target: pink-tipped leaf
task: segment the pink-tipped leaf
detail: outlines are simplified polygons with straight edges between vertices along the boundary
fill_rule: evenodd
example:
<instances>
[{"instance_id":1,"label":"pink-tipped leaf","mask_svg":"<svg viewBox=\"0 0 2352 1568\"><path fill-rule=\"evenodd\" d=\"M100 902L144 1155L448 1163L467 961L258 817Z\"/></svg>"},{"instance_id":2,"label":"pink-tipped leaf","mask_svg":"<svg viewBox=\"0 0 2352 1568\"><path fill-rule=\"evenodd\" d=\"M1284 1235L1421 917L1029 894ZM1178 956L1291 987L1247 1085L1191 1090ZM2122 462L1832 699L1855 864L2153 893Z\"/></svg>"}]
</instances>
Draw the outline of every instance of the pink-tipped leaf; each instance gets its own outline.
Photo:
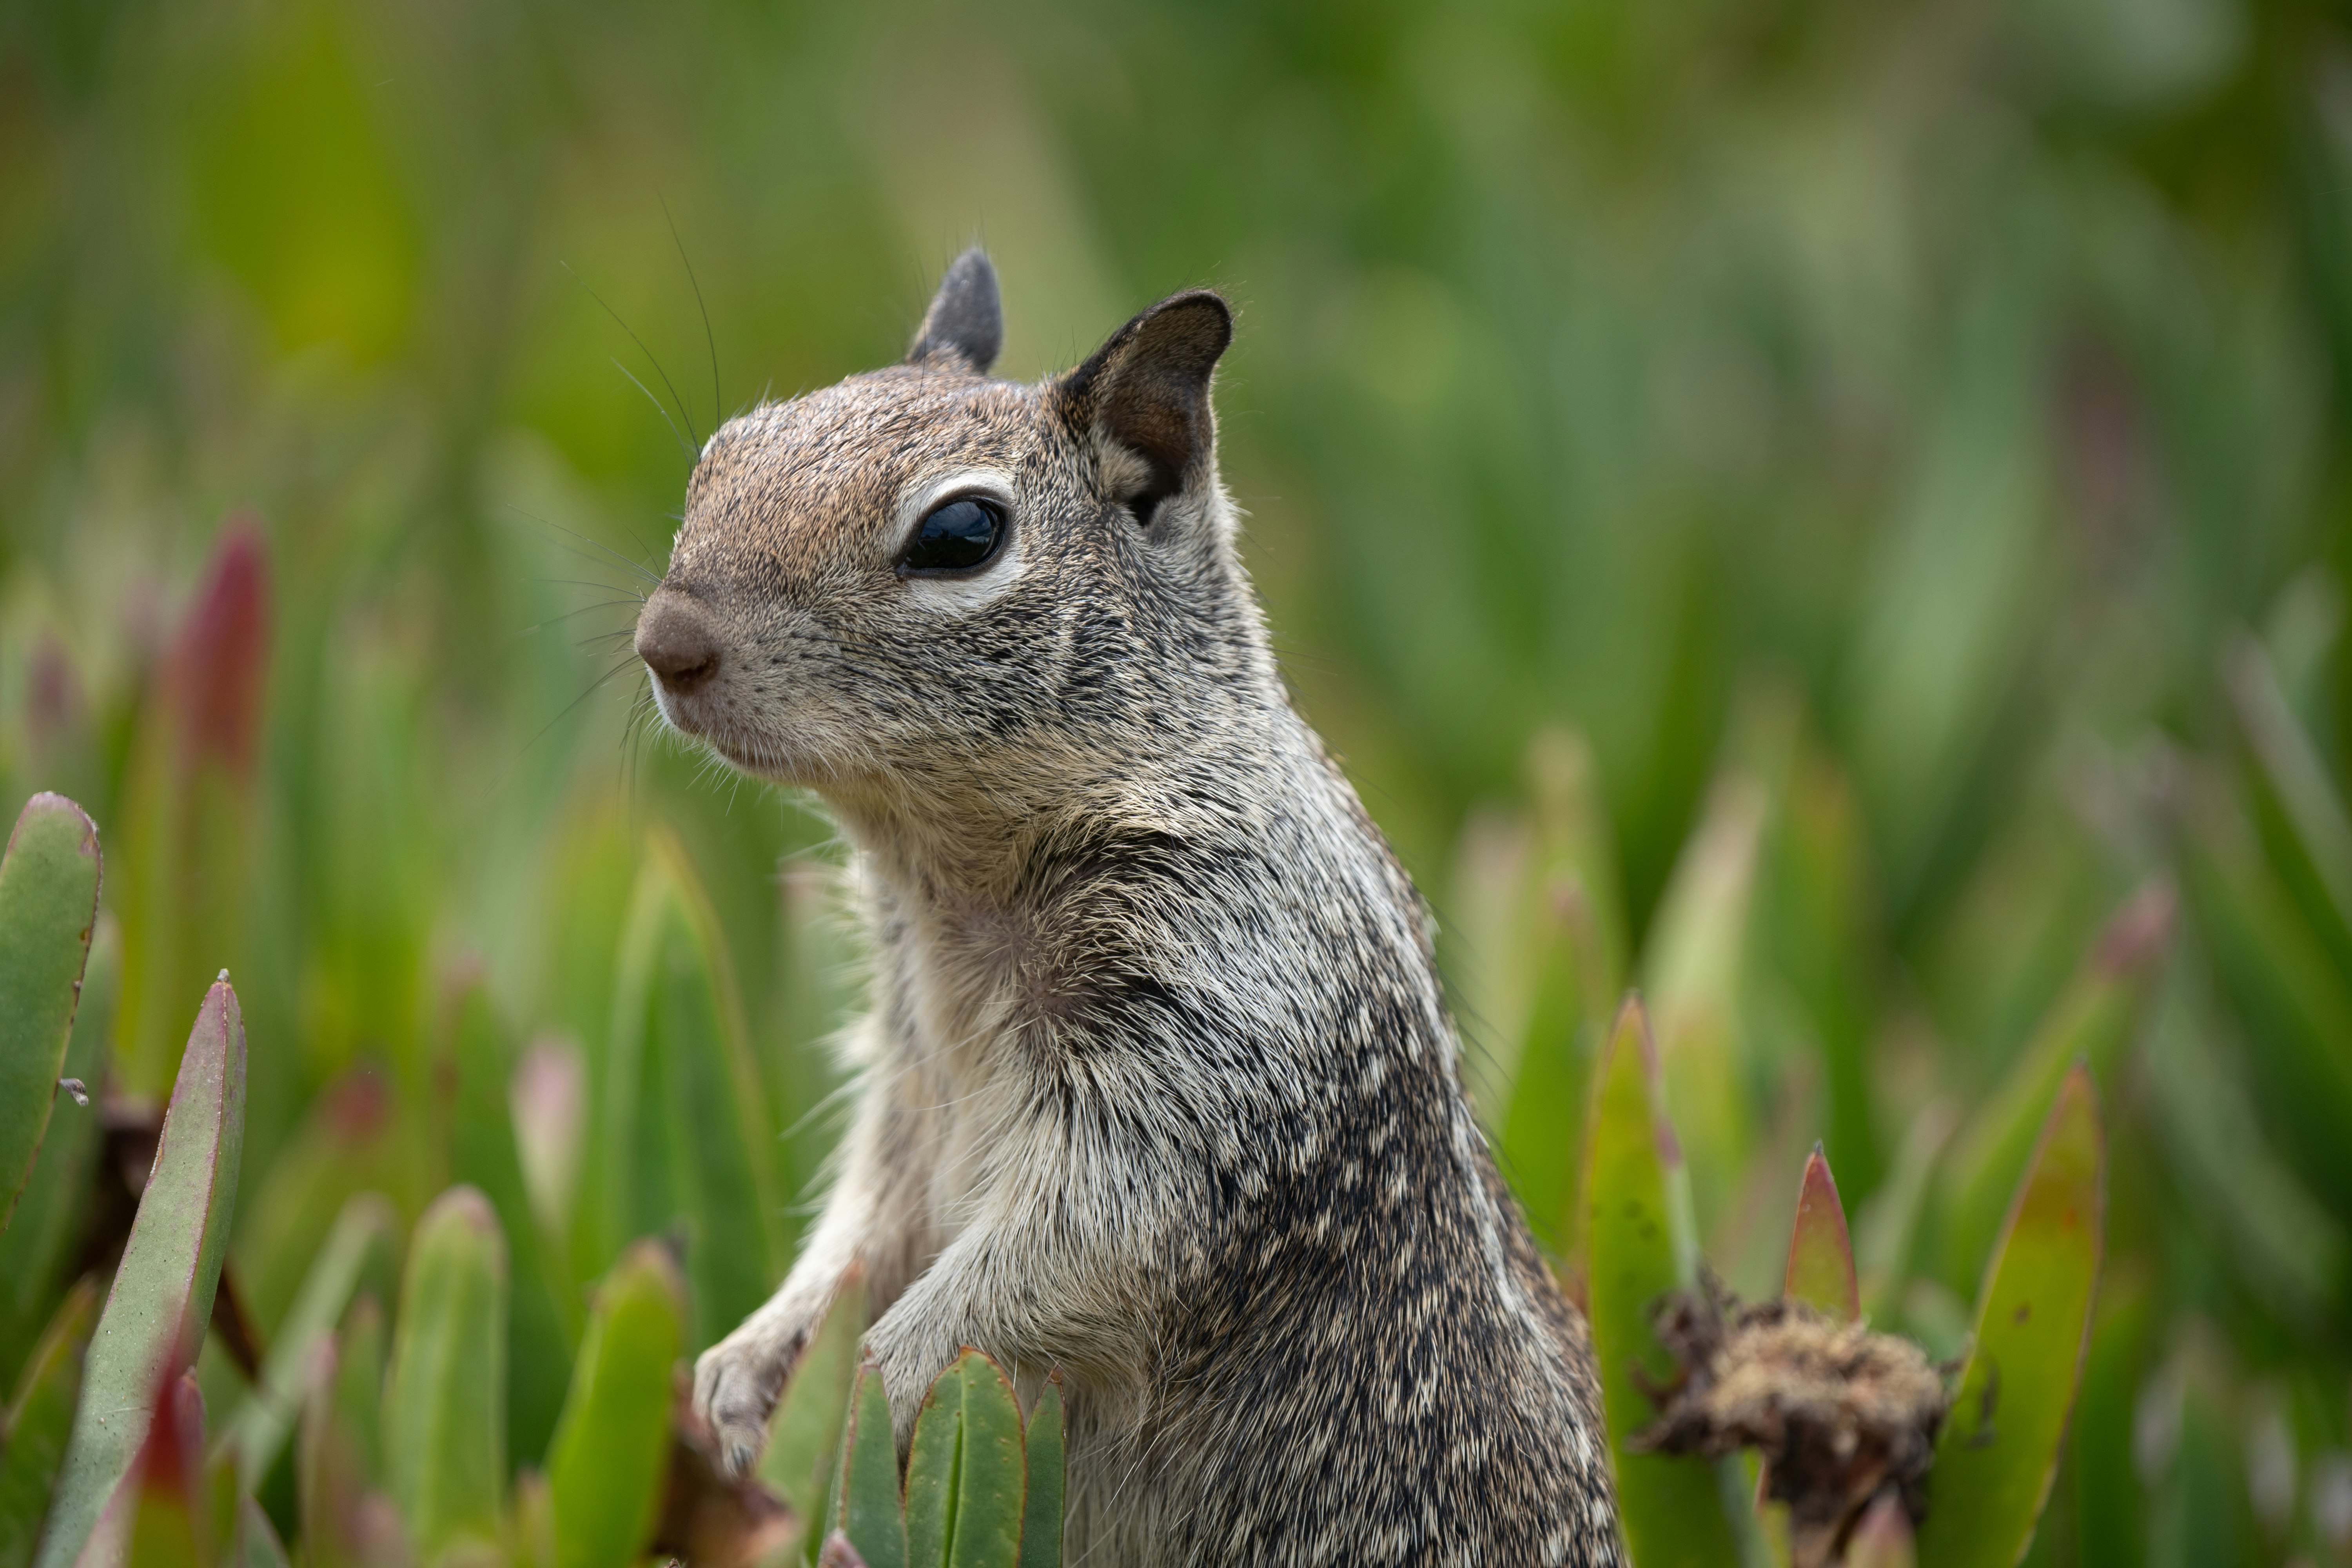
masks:
<instances>
[{"instance_id":1,"label":"pink-tipped leaf","mask_svg":"<svg viewBox=\"0 0 2352 1568\"><path fill-rule=\"evenodd\" d=\"M150 1432L159 1391L174 1387L178 1373L190 1364L210 1315L234 1207L245 1110L246 1044L238 1003L225 975L208 991L185 1048L141 1204L89 1352L80 1401L48 1522L36 1561L37 1568L63 1568L76 1562L119 1492L131 1483L134 1462Z\"/></svg>"},{"instance_id":2,"label":"pink-tipped leaf","mask_svg":"<svg viewBox=\"0 0 2352 1568\"><path fill-rule=\"evenodd\" d=\"M1859 1297L1855 1267L1847 1223L1834 1180L1821 1146L1817 1143L1806 1161L1784 1278L1783 1297L1805 1302L1835 1318L1849 1321L1859 1316Z\"/></svg>"}]
</instances>

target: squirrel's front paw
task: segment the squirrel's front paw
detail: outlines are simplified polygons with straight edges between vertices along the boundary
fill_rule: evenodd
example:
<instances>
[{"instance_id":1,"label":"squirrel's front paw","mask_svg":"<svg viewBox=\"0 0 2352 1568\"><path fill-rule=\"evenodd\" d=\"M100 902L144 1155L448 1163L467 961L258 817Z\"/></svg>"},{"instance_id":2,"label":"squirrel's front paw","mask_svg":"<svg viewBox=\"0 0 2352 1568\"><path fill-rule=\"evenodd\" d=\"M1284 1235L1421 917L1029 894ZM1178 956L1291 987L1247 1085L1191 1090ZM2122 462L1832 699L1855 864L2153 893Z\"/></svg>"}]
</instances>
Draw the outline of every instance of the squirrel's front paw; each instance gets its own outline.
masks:
<instances>
[{"instance_id":1,"label":"squirrel's front paw","mask_svg":"<svg viewBox=\"0 0 2352 1568\"><path fill-rule=\"evenodd\" d=\"M756 1316L707 1351L696 1362L693 1407L709 1425L717 1443L719 1460L729 1474L739 1477L748 1472L764 1446L768 1418L808 1339L807 1330L767 1322Z\"/></svg>"},{"instance_id":2,"label":"squirrel's front paw","mask_svg":"<svg viewBox=\"0 0 2352 1568\"><path fill-rule=\"evenodd\" d=\"M954 1360L953 1341L920 1331L911 1319L887 1315L868 1332L862 1350L880 1373L891 1413L896 1445L902 1459L909 1448L915 1424L934 1378Z\"/></svg>"}]
</instances>

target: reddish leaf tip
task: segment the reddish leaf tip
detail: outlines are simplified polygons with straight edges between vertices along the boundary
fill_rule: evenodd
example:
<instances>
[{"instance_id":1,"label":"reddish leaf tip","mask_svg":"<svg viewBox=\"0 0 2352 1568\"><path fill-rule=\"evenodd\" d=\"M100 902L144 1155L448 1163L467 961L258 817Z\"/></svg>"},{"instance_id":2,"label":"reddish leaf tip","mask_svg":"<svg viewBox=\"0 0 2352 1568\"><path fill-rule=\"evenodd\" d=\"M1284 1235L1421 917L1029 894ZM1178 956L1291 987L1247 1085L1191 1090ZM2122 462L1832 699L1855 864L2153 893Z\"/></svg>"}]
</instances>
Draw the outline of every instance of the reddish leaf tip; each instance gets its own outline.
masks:
<instances>
[{"instance_id":1,"label":"reddish leaf tip","mask_svg":"<svg viewBox=\"0 0 2352 1568\"><path fill-rule=\"evenodd\" d=\"M79 804L64 795L42 790L28 798L9 837L8 847L13 849L25 825L37 816L66 816L74 819L80 830L76 850L86 857L95 857L99 851L98 829L93 820Z\"/></svg>"},{"instance_id":2,"label":"reddish leaf tip","mask_svg":"<svg viewBox=\"0 0 2352 1568\"><path fill-rule=\"evenodd\" d=\"M1785 1273L1783 1293L1850 1321L1859 1316L1859 1296L1849 1229L1832 1173L1818 1141L1803 1171Z\"/></svg>"}]
</instances>

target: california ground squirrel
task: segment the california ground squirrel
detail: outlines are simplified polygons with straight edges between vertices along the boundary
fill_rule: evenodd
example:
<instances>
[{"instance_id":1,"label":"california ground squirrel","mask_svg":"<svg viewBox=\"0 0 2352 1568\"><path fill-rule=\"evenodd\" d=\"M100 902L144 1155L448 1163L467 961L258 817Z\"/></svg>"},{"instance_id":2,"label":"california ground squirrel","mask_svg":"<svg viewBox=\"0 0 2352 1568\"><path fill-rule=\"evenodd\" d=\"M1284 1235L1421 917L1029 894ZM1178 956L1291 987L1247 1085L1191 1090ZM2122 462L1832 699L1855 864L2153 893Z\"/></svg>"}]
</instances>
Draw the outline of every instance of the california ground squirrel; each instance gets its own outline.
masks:
<instances>
[{"instance_id":1,"label":"california ground squirrel","mask_svg":"<svg viewBox=\"0 0 2352 1568\"><path fill-rule=\"evenodd\" d=\"M1070 1427L1067 1562L1090 1564L1617 1563L1621 1558L1587 1331L1540 1261L1465 1102L1423 901L1279 680L1217 471L1209 384L1233 321L1216 293L1181 292L1133 319L1077 369L1026 386L989 377L1002 336L995 274L976 249L951 265L906 362L728 422L701 451L668 570L635 630L664 716L746 773L815 790L844 829L877 953L871 1012L853 1035L863 1085L824 1213L779 1293L698 1363L695 1397L738 1469L753 1460L778 1392L848 1269L863 1268L879 1359L902 1445L929 1381L968 1344L1034 1380L1063 1367Z\"/></svg>"}]
</instances>

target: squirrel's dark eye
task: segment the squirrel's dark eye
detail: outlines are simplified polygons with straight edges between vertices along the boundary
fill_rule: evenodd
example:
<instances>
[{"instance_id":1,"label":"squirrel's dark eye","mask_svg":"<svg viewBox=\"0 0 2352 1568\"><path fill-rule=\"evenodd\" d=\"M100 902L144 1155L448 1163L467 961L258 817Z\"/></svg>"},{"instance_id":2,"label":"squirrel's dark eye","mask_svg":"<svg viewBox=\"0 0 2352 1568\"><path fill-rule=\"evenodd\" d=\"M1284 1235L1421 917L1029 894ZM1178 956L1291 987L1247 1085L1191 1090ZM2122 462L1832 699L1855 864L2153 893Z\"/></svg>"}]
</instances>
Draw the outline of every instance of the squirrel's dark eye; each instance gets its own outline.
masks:
<instances>
[{"instance_id":1,"label":"squirrel's dark eye","mask_svg":"<svg viewBox=\"0 0 2352 1568\"><path fill-rule=\"evenodd\" d=\"M996 552L1004 531L1003 510L992 501L961 497L938 506L924 517L899 563L903 572L922 574L966 572L982 565Z\"/></svg>"}]
</instances>

